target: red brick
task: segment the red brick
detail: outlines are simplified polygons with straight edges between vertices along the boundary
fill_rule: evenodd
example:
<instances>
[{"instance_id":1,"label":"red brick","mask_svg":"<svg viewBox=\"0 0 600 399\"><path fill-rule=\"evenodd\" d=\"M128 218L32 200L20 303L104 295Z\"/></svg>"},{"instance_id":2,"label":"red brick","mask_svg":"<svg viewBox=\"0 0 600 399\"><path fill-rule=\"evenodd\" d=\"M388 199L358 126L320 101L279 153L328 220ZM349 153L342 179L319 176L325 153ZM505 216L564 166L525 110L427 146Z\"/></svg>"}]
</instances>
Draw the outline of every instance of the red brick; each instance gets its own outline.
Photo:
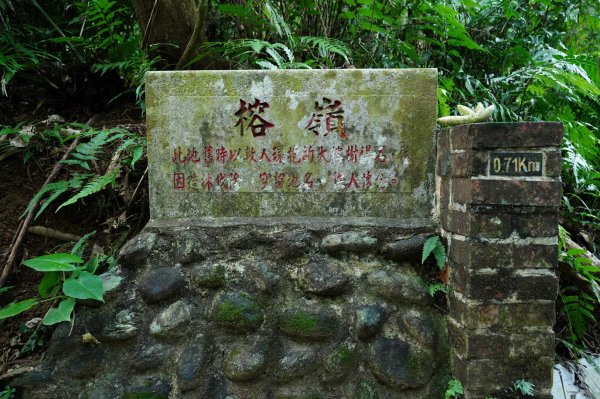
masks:
<instances>
[{"instance_id":1,"label":"red brick","mask_svg":"<svg viewBox=\"0 0 600 399\"><path fill-rule=\"evenodd\" d=\"M451 149L453 150L472 149L472 139L470 131L470 125L461 125L449 129L450 141Z\"/></svg>"},{"instance_id":2,"label":"red brick","mask_svg":"<svg viewBox=\"0 0 600 399\"><path fill-rule=\"evenodd\" d=\"M518 123L485 123L469 125L472 148L477 149L518 148L548 147L553 146L558 147L562 144L563 126L561 122L520 122Z\"/></svg>"},{"instance_id":3,"label":"red brick","mask_svg":"<svg viewBox=\"0 0 600 399\"><path fill-rule=\"evenodd\" d=\"M466 267L456 264L449 259L449 281L454 290L461 293L465 297L471 300L482 301L496 301L511 298L522 301L555 300L558 292L558 280L556 276L545 269L531 271L525 275L518 274L511 269L495 269L483 271L477 270L471 270Z\"/></svg>"},{"instance_id":4,"label":"red brick","mask_svg":"<svg viewBox=\"0 0 600 399\"><path fill-rule=\"evenodd\" d=\"M541 269L554 269L557 267L558 257L558 249L557 245L527 244L529 245L514 245L512 250L513 256L513 267L516 269L530 269L534 268Z\"/></svg>"},{"instance_id":5,"label":"red brick","mask_svg":"<svg viewBox=\"0 0 600 399\"><path fill-rule=\"evenodd\" d=\"M544 331L524 332L507 333L509 332L496 332L488 330L470 330L450 319L448 324L449 338L453 350L462 360L479 359L502 359L508 357L525 357L536 358L554 355L555 345L555 335L551 329Z\"/></svg>"},{"instance_id":6,"label":"red brick","mask_svg":"<svg viewBox=\"0 0 600 399\"><path fill-rule=\"evenodd\" d=\"M476 241L475 240L465 241L454 239L449 239L448 256L450 260L457 264L462 265L471 269L476 269L492 267L497 268L511 268L513 265L513 246L510 244L504 244Z\"/></svg>"},{"instance_id":7,"label":"red brick","mask_svg":"<svg viewBox=\"0 0 600 399\"><path fill-rule=\"evenodd\" d=\"M545 172L545 176L552 177L558 177L561 175L562 167L562 161L561 152L558 150L552 151L546 154Z\"/></svg>"},{"instance_id":8,"label":"red brick","mask_svg":"<svg viewBox=\"0 0 600 399\"><path fill-rule=\"evenodd\" d=\"M471 182L472 193L469 195L463 192L460 198L474 204L495 204L518 205L547 206L559 206L562 193L562 186L560 181L536 181L514 180L480 179L473 178ZM465 190L461 184L460 191Z\"/></svg>"},{"instance_id":9,"label":"red brick","mask_svg":"<svg viewBox=\"0 0 600 399\"><path fill-rule=\"evenodd\" d=\"M529 214L514 215L512 219L513 221L513 229L517 232L520 237L554 237L558 235L558 208L556 211L551 213Z\"/></svg>"},{"instance_id":10,"label":"red brick","mask_svg":"<svg viewBox=\"0 0 600 399\"><path fill-rule=\"evenodd\" d=\"M554 363L554 356L541 357L533 360L529 357L517 358L509 357L502 359L485 359L465 360L454 354L451 357L451 365L453 375L462 382L463 386L467 392L466 398L470 397L468 391L481 391L490 393L496 390L505 390L511 387L514 381L524 379L534 384L536 390L543 392L552 387L552 379Z\"/></svg>"},{"instance_id":11,"label":"red brick","mask_svg":"<svg viewBox=\"0 0 600 399\"><path fill-rule=\"evenodd\" d=\"M471 203L472 193L473 192L471 178L454 178L450 180L451 192L451 202L458 204L466 204Z\"/></svg>"},{"instance_id":12,"label":"red brick","mask_svg":"<svg viewBox=\"0 0 600 399\"><path fill-rule=\"evenodd\" d=\"M554 301L541 301L490 303L478 303L465 298L460 298L451 290L448 295L448 301L451 318L452 317L467 328L473 329L486 328L509 328L513 327L517 329L532 328L545 328L554 325L555 321L555 305Z\"/></svg>"}]
</instances>

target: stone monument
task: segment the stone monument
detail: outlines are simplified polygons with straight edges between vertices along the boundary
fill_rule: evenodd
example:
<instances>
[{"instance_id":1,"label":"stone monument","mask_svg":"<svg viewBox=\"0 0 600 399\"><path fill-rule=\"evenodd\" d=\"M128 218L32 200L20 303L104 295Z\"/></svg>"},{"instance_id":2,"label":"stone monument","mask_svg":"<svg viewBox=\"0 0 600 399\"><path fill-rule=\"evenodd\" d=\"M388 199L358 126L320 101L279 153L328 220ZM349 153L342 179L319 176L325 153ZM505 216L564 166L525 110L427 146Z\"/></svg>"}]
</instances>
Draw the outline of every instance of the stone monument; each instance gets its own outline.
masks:
<instances>
[{"instance_id":1,"label":"stone monument","mask_svg":"<svg viewBox=\"0 0 600 399\"><path fill-rule=\"evenodd\" d=\"M106 305L80 310L73 326L59 325L41 368L15 382L27 397L268 399L403 399L442 398L451 374L463 381L467 398L506 397L512 380L527 379L536 385L536 397L549 398L553 344L552 329L557 281L553 271L556 261L557 209L560 196L560 124L475 124L435 132L437 75L435 68L396 70L213 71L149 72L146 79L151 220L141 233L125 245L118 257L122 285L106 294ZM429 286L437 281L435 268L421 263L421 250L426 237L441 234L449 250L448 312L430 295ZM78 339L88 331L101 342L95 347Z\"/></svg>"}]
</instances>

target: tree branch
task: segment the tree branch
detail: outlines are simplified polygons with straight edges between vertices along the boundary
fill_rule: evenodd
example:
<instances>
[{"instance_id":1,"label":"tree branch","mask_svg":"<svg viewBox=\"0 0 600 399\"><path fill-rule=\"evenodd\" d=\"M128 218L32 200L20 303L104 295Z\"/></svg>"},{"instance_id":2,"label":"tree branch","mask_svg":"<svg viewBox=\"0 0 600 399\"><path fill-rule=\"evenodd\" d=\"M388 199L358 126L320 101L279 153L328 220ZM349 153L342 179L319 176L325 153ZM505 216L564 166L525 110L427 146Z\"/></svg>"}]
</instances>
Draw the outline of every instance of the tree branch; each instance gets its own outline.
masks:
<instances>
[{"instance_id":1,"label":"tree branch","mask_svg":"<svg viewBox=\"0 0 600 399\"><path fill-rule=\"evenodd\" d=\"M29 225L33 219L36 210L39 204L39 200L33 204L27 215L25 220L21 226L17 233L16 239L12 247L7 261L0 276L0 287L3 287L11 271L18 251L21 245ZM76 137L71 144L59 162L55 164L53 169L47 178L42 188L54 180L61 168L63 163L79 143L79 137Z\"/></svg>"}]
</instances>

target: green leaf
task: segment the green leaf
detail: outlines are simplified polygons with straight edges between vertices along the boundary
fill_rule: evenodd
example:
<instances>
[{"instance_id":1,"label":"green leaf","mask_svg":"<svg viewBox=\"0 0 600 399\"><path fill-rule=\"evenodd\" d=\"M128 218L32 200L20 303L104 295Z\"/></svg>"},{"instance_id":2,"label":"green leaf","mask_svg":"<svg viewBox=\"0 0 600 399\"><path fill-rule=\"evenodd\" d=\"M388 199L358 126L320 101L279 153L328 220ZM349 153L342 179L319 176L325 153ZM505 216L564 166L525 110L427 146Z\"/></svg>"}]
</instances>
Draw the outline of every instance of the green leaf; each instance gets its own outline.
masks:
<instances>
[{"instance_id":1,"label":"green leaf","mask_svg":"<svg viewBox=\"0 0 600 399\"><path fill-rule=\"evenodd\" d=\"M57 208L57 212L63 207L73 204L79 200L100 191L110 184L114 184L116 176L120 171L120 167L116 167L113 171L105 175L97 176L87 183L83 189L78 193L63 203Z\"/></svg>"},{"instance_id":2,"label":"green leaf","mask_svg":"<svg viewBox=\"0 0 600 399\"><path fill-rule=\"evenodd\" d=\"M71 251L72 254L83 258L83 254L87 240L95 234L97 232L94 230L91 232L86 234L79 239Z\"/></svg>"},{"instance_id":3,"label":"green leaf","mask_svg":"<svg viewBox=\"0 0 600 399\"><path fill-rule=\"evenodd\" d=\"M38 291L41 298L47 298L56 295L60 286L60 272L49 272L45 273L38 287Z\"/></svg>"},{"instance_id":4,"label":"green leaf","mask_svg":"<svg viewBox=\"0 0 600 399\"><path fill-rule=\"evenodd\" d=\"M448 383L447 389L444 396L445 399L455 399L464 394L464 390L462 385L460 381L456 379L451 379Z\"/></svg>"},{"instance_id":5,"label":"green leaf","mask_svg":"<svg viewBox=\"0 0 600 399\"><path fill-rule=\"evenodd\" d=\"M433 248L433 253L436 260L436 263L439 269L442 270L444 269L446 258L446 254L445 249L442 243L438 240L434 249Z\"/></svg>"},{"instance_id":6,"label":"green leaf","mask_svg":"<svg viewBox=\"0 0 600 399\"><path fill-rule=\"evenodd\" d=\"M278 68L278 67L269 61L263 60L258 60L254 62L261 67L263 69L277 70Z\"/></svg>"},{"instance_id":7,"label":"green leaf","mask_svg":"<svg viewBox=\"0 0 600 399\"><path fill-rule=\"evenodd\" d=\"M422 265L436 247L437 245L440 241L438 236L430 236L425 242L423 247L422 258Z\"/></svg>"},{"instance_id":8,"label":"green leaf","mask_svg":"<svg viewBox=\"0 0 600 399\"><path fill-rule=\"evenodd\" d=\"M82 271L79 275L77 279L67 279L63 285L63 290L64 294L73 298L82 299L93 299L103 301L103 283L102 278L85 271Z\"/></svg>"},{"instance_id":9,"label":"green leaf","mask_svg":"<svg viewBox=\"0 0 600 399\"><path fill-rule=\"evenodd\" d=\"M83 263L82 259L74 255L66 253L55 254L47 255L34 258L23 261L24 265L41 272L62 271L71 271L75 270L74 264Z\"/></svg>"},{"instance_id":10,"label":"green leaf","mask_svg":"<svg viewBox=\"0 0 600 399\"><path fill-rule=\"evenodd\" d=\"M430 284L428 285L428 289L429 295L433 297L437 292L441 292L445 293L447 292L447 288L444 284L438 283L434 283L436 284Z\"/></svg>"},{"instance_id":11,"label":"green leaf","mask_svg":"<svg viewBox=\"0 0 600 399\"><path fill-rule=\"evenodd\" d=\"M0 294L1 294L8 291L13 288L15 287L13 286L8 286L0 288Z\"/></svg>"},{"instance_id":12,"label":"green leaf","mask_svg":"<svg viewBox=\"0 0 600 399\"><path fill-rule=\"evenodd\" d=\"M18 302L12 303L6 306L0 310L0 320L6 318L11 317L24 312L38 304L38 301L33 298Z\"/></svg>"},{"instance_id":13,"label":"green leaf","mask_svg":"<svg viewBox=\"0 0 600 399\"><path fill-rule=\"evenodd\" d=\"M73 298L69 298L64 300L59 303L58 307L50 309L44 318L43 323L45 325L51 325L59 323L65 321L70 321L72 312L77 301Z\"/></svg>"}]
</instances>

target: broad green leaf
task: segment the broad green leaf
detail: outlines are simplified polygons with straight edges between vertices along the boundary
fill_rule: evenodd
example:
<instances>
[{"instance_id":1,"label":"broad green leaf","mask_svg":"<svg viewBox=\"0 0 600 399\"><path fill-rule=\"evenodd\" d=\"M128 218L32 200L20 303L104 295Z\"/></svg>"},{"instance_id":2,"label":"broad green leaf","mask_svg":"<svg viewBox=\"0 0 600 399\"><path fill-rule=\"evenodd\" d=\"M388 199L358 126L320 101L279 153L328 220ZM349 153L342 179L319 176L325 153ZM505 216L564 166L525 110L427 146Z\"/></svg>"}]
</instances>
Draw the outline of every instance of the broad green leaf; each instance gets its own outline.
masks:
<instances>
[{"instance_id":1,"label":"broad green leaf","mask_svg":"<svg viewBox=\"0 0 600 399\"><path fill-rule=\"evenodd\" d=\"M50 309L44 318L43 323L45 325L51 325L59 323L65 321L70 321L72 312L74 308L76 301L74 298L69 298L64 300L59 303L58 307Z\"/></svg>"},{"instance_id":2,"label":"broad green leaf","mask_svg":"<svg viewBox=\"0 0 600 399\"><path fill-rule=\"evenodd\" d=\"M82 271L76 279L71 278L66 280L63 285L63 291L65 295L79 299L95 299L103 302L103 283L102 278L85 271Z\"/></svg>"},{"instance_id":3,"label":"broad green leaf","mask_svg":"<svg viewBox=\"0 0 600 399\"><path fill-rule=\"evenodd\" d=\"M24 312L38 304L37 300L32 298L18 302L12 303L6 306L0 310L0 320L6 318L11 317Z\"/></svg>"},{"instance_id":4,"label":"broad green leaf","mask_svg":"<svg viewBox=\"0 0 600 399\"><path fill-rule=\"evenodd\" d=\"M584 254L587 252L583 249L574 248L567 250L567 255L573 256L582 255L580 254Z\"/></svg>"},{"instance_id":5,"label":"broad green leaf","mask_svg":"<svg viewBox=\"0 0 600 399\"><path fill-rule=\"evenodd\" d=\"M41 298L47 298L56 294L60 286L60 272L49 272L45 273L38 287L38 291Z\"/></svg>"},{"instance_id":6,"label":"broad green leaf","mask_svg":"<svg viewBox=\"0 0 600 399\"><path fill-rule=\"evenodd\" d=\"M82 259L74 255L66 253L60 253L58 254L54 254L37 257L23 261L23 264L33 269L41 272L62 271L71 271L75 270L74 264L83 263Z\"/></svg>"}]
</instances>

